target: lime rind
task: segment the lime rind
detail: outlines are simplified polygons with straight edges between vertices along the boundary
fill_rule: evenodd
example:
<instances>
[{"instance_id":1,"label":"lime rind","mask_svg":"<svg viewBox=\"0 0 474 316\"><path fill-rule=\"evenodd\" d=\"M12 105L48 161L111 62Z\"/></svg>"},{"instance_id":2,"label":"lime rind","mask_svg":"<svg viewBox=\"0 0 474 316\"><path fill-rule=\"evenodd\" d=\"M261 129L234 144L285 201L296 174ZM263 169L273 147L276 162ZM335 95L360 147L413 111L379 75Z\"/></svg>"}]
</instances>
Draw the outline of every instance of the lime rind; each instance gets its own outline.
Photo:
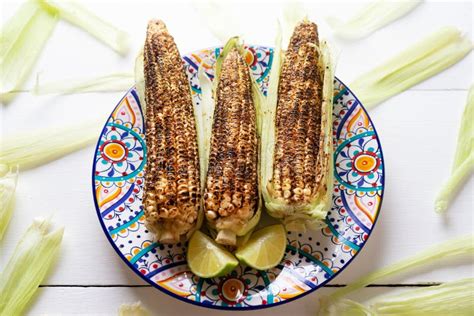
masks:
<instances>
[{"instance_id":1,"label":"lime rind","mask_svg":"<svg viewBox=\"0 0 474 316\"><path fill-rule=\"evenodd\" d=\"M239 260L249 266L258 270L265 270L270 269L278 265L281 261L285 253L286 245L286 232L283 226L279 224L266 227L255 232L252 235L246 244L238 248L235 255Z\"/></svg>"},{"instance_id":2,"label":"lime rind","mask_svg":"<svg viewBox=\"0 0 474 316\"><path fill-rule=\"evenodd\" d=\"M196 231L190 239L187 254L188 265L193 273L202 278L211 278L225 275L229 273L238 266L239 262L232 254L209 237L200 231Z\"/></svg>"}]
</instances>

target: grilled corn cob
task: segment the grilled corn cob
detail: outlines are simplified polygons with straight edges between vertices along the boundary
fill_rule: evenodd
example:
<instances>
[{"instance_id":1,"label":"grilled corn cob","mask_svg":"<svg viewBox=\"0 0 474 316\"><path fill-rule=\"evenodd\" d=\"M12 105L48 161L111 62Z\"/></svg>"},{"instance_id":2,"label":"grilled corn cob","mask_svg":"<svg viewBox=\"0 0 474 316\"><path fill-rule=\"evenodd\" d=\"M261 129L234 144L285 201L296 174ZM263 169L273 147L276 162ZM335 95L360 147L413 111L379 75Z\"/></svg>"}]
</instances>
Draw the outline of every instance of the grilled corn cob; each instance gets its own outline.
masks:
<instances>
[{"instance_id":1,"label":"grilled corn cob","mask_svg":"<svg viewBox=\"0 0 474 316\"><path fill-rule=\"evenodd\" d=\"M303 20L295 28L287 50L282 59L281 73L276 72L276 77L269 80L279 80L277 84L269 84L274 91L269 91L269 94L279 92L272 109L268 104L264 127L264 149L262 153L266 166L262 166L262 189L266 207L270 215L283 219L287 229L301 231L322 226L331 203L332 183L332 99L333 80L332 69L325 45L320 46L316 24ZM279 55L275 67L279 67Z\"/></svg>"},{"instance_id":2,"label":"grilled corn cob","mask_svg":"<svg viewBox=\"0 0 474 316\"><path fill-rule=\"evenodd\" d=\"M218 81L215 94L215 107L212 130L210 152L204 198L205 216L212 229L217 230L216 241L221 244L236 245L236 237L244 235L257 224L260 214L260 197L258 183L258 168L259 144L257 132L257 114L256 105L253 99L252 84L249 70L236 46L235 39L232 39L225 48L221 58L222 64L218 63L216 72Z\"/></svg>"},{"instance_id":3,"label":"grilled corn cob","mask_svg":"<svg viewBox=\"0 0 474 316\"><path fill-rule=\"evenodd\" d=\"M200 226L201 219L200 214L200 184L198 151L195 121L189 84L185 73L181 57L172 37L168 32L164 23L160 21L152 21L148 24L147 35L144 50L144 66L146 110L146 142L148 151L145 177L144 206L147 226L156 236L157 240L163 243L175 243L183 239L187 239L194 230Z\"/></svg>"}]
</instances>

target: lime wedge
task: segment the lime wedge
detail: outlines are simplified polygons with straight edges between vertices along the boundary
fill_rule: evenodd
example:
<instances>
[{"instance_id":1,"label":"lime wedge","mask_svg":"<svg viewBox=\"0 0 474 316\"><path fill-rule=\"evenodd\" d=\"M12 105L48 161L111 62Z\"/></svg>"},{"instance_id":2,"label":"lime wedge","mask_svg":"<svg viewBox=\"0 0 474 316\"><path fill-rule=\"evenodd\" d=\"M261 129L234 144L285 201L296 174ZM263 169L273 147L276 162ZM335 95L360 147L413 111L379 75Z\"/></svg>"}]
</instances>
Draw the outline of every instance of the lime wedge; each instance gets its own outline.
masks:
<instances>
[{"instance_id":1,"label":"lime wedge","mask_svg":"<svg viewBox=\"0 0 474 316\"><path fill-rule=\"evenodd\" d=\"M238 248L235 254L238 259L249 266L259 270L264 270L272 268L278 265L281 261L284 255L287 241L286 238L286 232L283 226L279 224L266 227L253 233L246 244Z\"/></svg>"},{"instance_id":2,"label":"lime wedge","mask_svg":"<svg viewBox=\"0 0 474 316\"><path fill-rule=\"evenodd\" d=\"M226 275L232 271L239 263L237 259L228 251L216 243L209 237L200 231L196 231L190 238L187 253L187 262L192 272L202 278L209 278Z\"/></svg>"}]
</instances>

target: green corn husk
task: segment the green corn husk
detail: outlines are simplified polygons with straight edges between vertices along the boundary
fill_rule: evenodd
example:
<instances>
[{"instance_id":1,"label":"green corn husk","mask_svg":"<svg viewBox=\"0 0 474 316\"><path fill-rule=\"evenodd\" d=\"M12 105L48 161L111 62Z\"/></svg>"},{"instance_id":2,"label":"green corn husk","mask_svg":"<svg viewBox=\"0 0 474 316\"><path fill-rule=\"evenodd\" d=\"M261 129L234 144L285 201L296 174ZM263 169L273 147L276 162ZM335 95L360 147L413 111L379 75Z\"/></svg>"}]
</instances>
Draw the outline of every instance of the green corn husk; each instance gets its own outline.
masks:
<instances>
[{"instance_id":1,"label":"green corn husk","mask_svg":"<svg viewBox=\"0 0 474 316\"><path fill-rule=\"evenodd\" d=\"M469 156L465 160L454 172L449 179L443 186L436 198L435 203L435 208L436 212L441 213L446 211L450 203L457 193L462 185L474 171L474 152L471 152Z\"/></svg>"},{"instance_id":2,"label":"green corn husk","mask_svg":"<svg viewBox=\"0 0 474 316\"><path fill-rule=\"evenodd\" d=\"M51 225L50 220L38 219L33 222L17 245L11 257L0 275L0 315L10 315L8 316L22 315L29 302L35 294L39 286L46 276L58 254L63 235L63 227L54 231L50 231Z\"/></svg>"},{"instance_id":3,"label":"green corn husk","mask_svg":"<svg viewBox=\"0 0 474 316\"><path fill-rule=\"evenodd\" d=\"M448 315L446 314L437 314L436 310L443 311L436 305L443 304L451 304L449 309L453 311L459 307L462 312L474 304L472 300L466 303L463 294L455 294L462 292L461 288L468 289L473 287L472 279L455 282L436 287L425 289L419 289L377 300L368 307L343 297L374 282L396 275L407 272L411 269L425 265L457 259L472 258L474 254L474 235L451 240L429 248L416 255L370 273L360 278L343 288L337 290L330 295L321 299L319 314L324 315L375 315ZM395 313L389 312L398 309ZM455 315L466 315L462 313Z\"/></svg>"},{"instance_id":4,"label":"green corn husk","mask_svg":"<svg viewBox=\"0 0 474 316\"><path fill-rule=\"evenodd\" d=\"M129 52L130 42L128 34L125 32L120 30L111 24L98 17L92 12L86 9L76 1L70 0L37 0L44 9L54 14L58 15L63 19L74 25L78 26L108 46L121 55L125 55Z\"/></svg>"},{"instance_id":5,"label":"green corn husk","mask_svg":"<svg viewBox=\"0 0 474 316\"><path fill-rule=\"evenodd\" d=\"M427 249L410 258L405 259L396 263L380 269L366 275L360 278L343 288L336 290L331 296L332 299L338 299L348 294L364 287L376 281L408 271L410 269L444 260L454 259L474 255L474 235L464 237L448 241Z\"/></svg>"},{"instance_id":6,"label":"green corn husk","mask_svg":"<svg viewBox=\"0 0 474 316\"><path fill-rule=\"evenodd\" d=\"M474 290L474 279L470 278L457 281L449 282L441 285L407 291L397 295L385 297L375 301L371 306L375 313L379 315L400 315L407 316L424 315L428 316L431 315L471 315L474 310L474 300L473 296Z\"/></svg>"},{"instance_id":7,"label":"green corn husk","mask_svg":"<svg viewBox=\"0 0 474 316\"><path fill-rule=\"evenodd\" d=\"M320 299L321 307L317 315L324 316L376 316L370 308L362 304L352 300L348 299L344 299L332 300L328 297L324 297Z\"/></svg>"},{"instance_id":8,"label":"green corn husk","mask_svg":"<svg viewBox=\"0 0 474 316\"><path fill-rule=\"evenodd\" d=\"M18 167L16 166L12 168L5 165L1 165L2 169L3 169L0 173L0 241L1 241L10 221L11 217L13 213L15 192L17 183L18 173Z\"/></svg>"},{"instance_id":9,"label":"green corn husk","mask_svg":"<svg viewBox=\"0 0 474 316\"><path fill-rule=\"evenodd\" d=\"M453 173L474 151L474 124L471 122L474 122L474 85L472 85L469 90L466 104L461 120L461 125L459 131L455 156L454 162L452 168Z\"/></svg>"},{"instance_id":10,"label":"green corn husk","mask_svg":"<svg viewBox=\"0 0 474 316\"><path fill-rule=\"evenodd\" d=\"M372 299L370 303L366 306L352 300L346 299L339 300L327 305L326 309L322 310L320 314L324 316L355 316L359 315L364 316L381 316L385 315L414 316L440 316L449 315L466 316L471 315L474 308L474 301L473 297L474 289L474 279L470 278L449 282L435 286L426 287L405 291L399 294L385 295Z\"/></svg>"},{"instance_id":11,"label":"green corn husk","mask_svg":"<svg viewBox=\"0 0 474 316\"><path fill-rule=\"evenodd\" d=\"M0 33L0 65L4 59L9 53L15 45L17 41L21 36L22 32L27 28L30 21L35 15L38 8L33 1L27 1L22 4L13 17L8 20L2 27Z\"/></svg>"},{"instance_id":12,"label":"green corn husk","mask_svg":"<svg viewBox=\"0 0 474 316\"><path fill-rule=\"evenodd\" d=\"M74 79L70 79L41 84L38 75L37 78L36 84L33 90L34 94L38 95L51 94L68 94L79 93L124 91L128 90L134 83L134 75L129 73L115 73L81 80Z\"/></svg>"},{"instance_id":13,"label":"green corn husk","mask_svg":"<svg viewBox=\"0 0 474 316\"><path fill-rule=\"evenodd\" d=\"M307 11L304 6L300 1L295 0L291 0L286 2L283 7L282 13L282 17L277 21L278 25L276 40L275 44L281 47L288 47L290 39L292 35L294 29L300 21L308 18ZM284 54L281 54L280 58L284 58Z\"/></svg>"},{"instance_id":14,"label":"green corn husk","mask_svg":"<svg viewBox=\"0 0 474 316\"><path fill-rule=\"evenodd\" d=\"M199 67L198 72L198 77L201 89L201 101L199 105L194 104L194 113L196 120L196 127L198 138L198 144L200 169L201 191L204 191L206 183L208 165L209 161L211 136L214 111L214 103L213 92L214 94L213 84L202 67ZM217 235L217 231L210 225L209 230L213 239L215 239ZM204 209L203 200L202 203L202 208ZM221 61L219 65L220 68Z\"/></svg>"},{"instance_id":15,"label":"green corn husk","mask_svg":"<svg viewBox=\"0 0 474 316\"><path fill-rule=\"evenodd\" d=\"M146 109L145 90L144 67L144 60L143 49L141 49L138 54L135 60L134 72L135 78L135 84L136 88L139 98L143 116L145 117L146 115Z\"/></svg>"},{"instance_id":16,"label":"green corn husk","mask_svg":"<svg viewBox=\"0 0 474 316\"><path fill-rule=\"evenodd\" d=\"M32 168L56 159L85 147L95 142L102 122L94 121L82 123L84 124L71 127L54 128L50 128L14 136L3 140L2 147L0 154L0 164L13 165L18 165L21 170Z\"/></svg>"},{"instance_id":17,"label":"green corn husk","mask_svg":"<svg viewBox=\"0 0 474 316\"><path fill-rule=\"evenodd\" d=\"M223 61L231 49L240 45L240 38L236 36L234 36L227 41L219 55L216 61L215 66L215 74L213 84L214 82L213 93L214 97L216 96L215 95L219 80Z\"/></svg>"},{"instance_id":18,"label":"green corn husk","mask_svg":"<svg viewBox=\"0 0 474 316\"><path fill-rule=\"evenodd\" d=\"M366 108L372 108L387 99L433 76L461 60L472 50L473 46L471 40L467 37L462 35L460 31L453 27L444 27L412 46L355 80L350 86Z\"/></svg>"},{"instance_id":19,"label":"green corn husk","mask_svg":"<svg viewBox=\"0 0 474 316\"><path fill-rule=\"evenodd\" d=\"M199 105L200 106L194 105L198 138L200 162L200 176L202 180L201 186L202 190L204 189L206 176L207 175L208 161L207 157L209 157L213 117L214 113L214 109L213 88L212 83L202 67L199 67L198 76L201 88L201 101Z\"/></svg>"},{"instance_id":20,"label":"green corn husk","mask_svg":"<svg viewBox=\"0 0 474 316\"><path fill-rule=\"evenodd\" d=\"M435 208L436 212L441 213L445 212L449 206L450 203L457 193L460 188L474 171L474 90L474 86L472 86L469 91L466 105L461 120L461 125L459 131L454 162L452 168L452 173L448 181L445 183L435 199Z\"/></svg>"},{"instance_id":21,"label":"green corn husk","mask_svg":"<svg viewBox=\"0 0 474 316\"><path fill-rule=\"evenodd\" d=\"M377 30L391 23L412 11L423 1L420 0L400 1L378 0L368 4L358 12L344 22L337 18L333 17L327 18L327 21L334 31L336 35L342 38L355 40L363 38L371 34Z\"/></svg>"},{"instance_id":22,"label":"green corn husk","mask_svg":"<svg viewBox=\"0 0 474 316\"><path fill-rule=\"evenodd\" d=\"M143 306L139 300L138 302L131 304L122 304L119 308L118 315L121 316L147 316L151 315L149 311L143 307Z\"/></svg>"},{"instance_id":23,"label":"green corn husk","mask_svg":"<svg viewBox=\"0 0 474 316\"><path fill-rule=\"evenodd\" d=\"M3 177L4 176L9 172L10 168L10 167L4 164L0 164L0 177Z\"/></svg>"},{"instance_id":24,"label":"green corn husk","mask_svg":"<svg viewBox=\"0 0 474 316\"><path fill-rule=\"evenodd\" d=\"M192 4L194 8L211 33L222 43L226 43L229 38L233 36L242 36L241 31L241 27L235 17L232 13L228 3L224 1L210 0L193 0Z\"/></svg>"},{"instance_id":25,"label":"green corn husk","mask_svg":"<svg viewBox=\"0 0 474 316\"><path fill-rule=\"evenodd\" d=\"M271 137L276 133L275 123L274 125L278 95L278 87L281 68L283 62L282 41L282 34L280 25L278 25L277 38L276 36L273 60L269 76L270 76L266 98L262 103L262 111L263 115L262 124L261 153L262 159L261 173L262 181L262 193L265 202L270 200L271 197L267 189L266 184L270 181L273 170L273 150L275 146L275 137Z\"/></svg>"},{"instance_id":26,"label":"green corn husk","mask_svg":"<svg viewBox=\"0 0 474 316\"><path fill-rule=\"evenodd\" d=\"M2 102L7 103L14 97L13 91L19 90L22 86L42 51L46 43L55 27L58 20L57 15L51 13L41 9L36 1L32 0L25 3L17 12L3 27L0 34L0 94L0 98Z\"/></svg>"},{"instance_id":27,"label":"green corn husk","mask_svg":"<svg viewBox=\"0 0 474 316\"><path fill-rule=\"evenodd\" d=\"M325 225L324 221L332 203L331 199L333 182L333 157L332 132L332 125L334 66L327 42L321 41L319 46L320 56L319 63L324 72L323 78L323 111L325 136L323 147L324 148L325 166L322 171L325 176L320 188L320 193L316 195L311 203L303 205L290 205L272 196L268 188L272 177L275 142L275 119L278 96L278 88L280 73L284 58L284 54L281 49L282 33L279 27L275 48L267 96L262 102L262 131L261 188L267 211L273 217L282 219L286 229L296 231L304 231L308 229L316 229ZM297 24L287 20L286 25L293 26ZM300 16L297 11L294 16Z\"/></svg>"}]
</instances>

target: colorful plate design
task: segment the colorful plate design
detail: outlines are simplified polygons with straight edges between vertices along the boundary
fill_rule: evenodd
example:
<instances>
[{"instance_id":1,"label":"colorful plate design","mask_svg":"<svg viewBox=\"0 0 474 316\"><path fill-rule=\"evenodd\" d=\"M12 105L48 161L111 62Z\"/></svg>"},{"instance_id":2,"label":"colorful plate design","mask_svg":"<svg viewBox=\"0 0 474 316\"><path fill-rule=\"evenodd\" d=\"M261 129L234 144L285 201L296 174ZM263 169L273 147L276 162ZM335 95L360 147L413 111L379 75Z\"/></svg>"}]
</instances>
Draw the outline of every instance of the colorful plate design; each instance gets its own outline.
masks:
<instances>
[{"instance_id":1,"label":"colorful plate design","mask_svg":"<svg viewBox=\"0 0 474 316\"><path fill-rule=\"evenodd\" d=\"M152 241L152 236L145 227L142 205L144 167L146 156L146 145L144 139L144 123L136 91L133 87L118 104L105 125L96 148L93 169L93 181L94 199L99 220L107 237L121 258L138 274L150 284L168 294L187 302L219 309L254 309L273 306L295 299L316 290L333 278L350 263L363 247L373 228L381 205L384 187L384 165L380 143L370 118L358 100L342 82L336 78L334 96L334 123L333 132L335 151L335 183L333 195L333 206L327 217L327 227L315 232L301 234L289 232L286 254L280 265L273 269L265 271L258 271L241 266L226 277L202 279L190 272L185 260L186 244L161 245ZM197 74L198 65L202 64L210 78L213 78L213 64L221 48L201 50L183 57L187 74L192 87L192 95L197 105L200 100L200 89ZM246 60L262 90L265 94L273 53L271 48L250 45L246 51Z\"/></svg>"}]
</instances>

